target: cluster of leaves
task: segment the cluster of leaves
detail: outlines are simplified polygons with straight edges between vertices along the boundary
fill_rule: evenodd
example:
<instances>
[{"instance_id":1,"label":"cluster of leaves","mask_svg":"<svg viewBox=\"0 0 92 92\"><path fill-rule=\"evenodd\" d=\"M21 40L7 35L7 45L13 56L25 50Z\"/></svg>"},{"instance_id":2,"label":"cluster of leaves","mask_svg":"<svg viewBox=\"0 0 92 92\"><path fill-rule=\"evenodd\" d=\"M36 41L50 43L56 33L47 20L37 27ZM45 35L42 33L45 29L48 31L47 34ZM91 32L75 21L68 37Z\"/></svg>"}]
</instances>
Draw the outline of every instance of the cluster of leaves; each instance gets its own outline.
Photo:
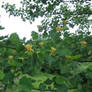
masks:
<instances>
[{"instance_id":1,"label":"cluster of leaves","mask_svg":"<svg viewBox=\"0 0 92 92\"><path fill-rule=\"evenodd\" d=\"M0 44L0 69L0 86L4 88L4 92L8 89L6 88L12 88L13 85L16 85L16 87L18 86L19 91L17 92L31 92L31 90L39 90L42 92L48 91L49 90L52 92L72 92L72 90L76 92L78 91L83 92L84 90L91 92L92 74L92 45L91 47L92 41L91 42L92 37L90 34L90 36L86 35L83 38L83 35L69 34L69 36L62 39L58 36L56 39L50 38L43 40L44 39L38 40L30 40L26 42L22 40L21 41L16 33L13 33L12 35L5 40L1 41ZM32 46L32 50L27 49L24 47L28 45L27 44L33 45ZM82 44L80 43L84 41L88 43L85 44ZM55 48L56 49L52 52L51 53L52 49L51 47ZM33 39L37 34L32 34ZM41 77L40 80L38 76L39 76ZM41 42L43 43L45 44L41 44ZM37 87L35 86L36 84L37 86ZM31 51L34 50L33 52ZM42 77L44 77L45 75L45 78Z\"/></svg>"},{"instance_id":2,"label":"cluster of leaves","mask_svg":"<svg viewBox=\"0 0 92 92\"><path fill-rule=\"evenodd\" d=\"M82 5L83 2L76 2L74 10L69 9L68 4L69 3L60 2L60 0L32 0L34 1L28 0L24 0L22 3L22 7L18 9L16 9L15 5L8 5L10 4L3 5L7 12L10 12L10 15L19 16L24 20L34 21L34 19L40 16L44 17L44 20L42 21L42 25L38 25L38 31L43 34L36 33L38 32L33 31L31 35L32 39L25 41L25 39L20 39L18 35L15 33L11 34L10 37L6 36L5 37L1 36L0 39L0 70L0 92L6 92L10 89L14 89L13 90L17 89L16 92L44 92L48 91L53 92L91 92L92 88L91 86L92 84L92 36L89 31L90 24L90 20L88 20L88 19L91 13L90 4L91 3L87 3L87 5ZM76 25L80 26L76 33L71 33L67 31L70 27L74 28L73 27Z\"/></svg>"}]
</instances>

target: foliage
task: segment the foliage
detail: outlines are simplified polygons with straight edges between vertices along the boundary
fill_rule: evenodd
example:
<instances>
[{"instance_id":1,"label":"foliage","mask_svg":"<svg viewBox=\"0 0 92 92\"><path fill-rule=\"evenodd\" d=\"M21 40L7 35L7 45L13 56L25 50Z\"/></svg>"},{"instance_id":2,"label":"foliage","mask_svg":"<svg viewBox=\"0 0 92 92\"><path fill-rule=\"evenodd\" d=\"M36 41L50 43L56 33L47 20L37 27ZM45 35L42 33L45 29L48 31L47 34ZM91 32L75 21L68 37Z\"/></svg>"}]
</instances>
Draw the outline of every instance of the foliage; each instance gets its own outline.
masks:
<instances>
[{"instance_id":1,"label":"foliage","mask_svg":"<svg viewBox=\"0 0 92 92\"><path fill-rule=\"evenodd\" d=\"M16 92L69 92L91 92L92 88L91 86L92 84L92 36L89 31L90 25L91 20L88 19L91 14L92 10L91 12L90 2L88 2L85 6L83 1L82 0L78 2L74 3L75 2L69 3L73 5L74 5L74 10L70 9L69 5L67 2L63 2L63 0L33 0L33 2L30 0L24 0L21 2L23 6L18 9L17 10L16 5L12 5L8 4L2 5L3 9L4 7L6 11L10 13L10 15L19 16L24 20L28 20L31 22L33 21L40 16L44 18L42 21L42 25L37 26L38 28L39 33L33 31L31 35L32 39L25 41L24 39L20 39L18 35L15 33L11 34L10 36L0 37L0 68L0 85L1 87L0 92L5 92L9 91L10 92L14 92L17 88ZM72 28L75 26L78 25L78 29L76 29L76 33L71 33L68 31L71 26Z\"/></svg>"},{"instance_id":2,"label":"foliage","mask_svg":"<svg viewBox=\"0 0 92 92\"><path fill-rule=\"evenodd\" d=\"M5 28L1 26L0 25L0 30L3 30Z\"/></svg>"}]
</instances>

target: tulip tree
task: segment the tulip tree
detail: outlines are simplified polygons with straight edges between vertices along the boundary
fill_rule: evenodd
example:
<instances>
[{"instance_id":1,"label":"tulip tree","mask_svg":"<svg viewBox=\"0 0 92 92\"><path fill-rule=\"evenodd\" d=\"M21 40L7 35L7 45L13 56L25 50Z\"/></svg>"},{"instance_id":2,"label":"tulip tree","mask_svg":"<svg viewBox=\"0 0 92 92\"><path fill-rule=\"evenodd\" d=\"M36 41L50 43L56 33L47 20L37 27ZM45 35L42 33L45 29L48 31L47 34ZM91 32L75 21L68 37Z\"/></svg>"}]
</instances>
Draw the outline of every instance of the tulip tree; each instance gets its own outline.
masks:
<instances>
[{"instance_id":1,"label":"tulip tree","mask_svg":"<svg viewBox=\"0 0 92 92\"><path fill-rule=\"evenodd\" d=\"M0 92L32 92L91 92L92 88L92 45L92 36L90 31L91 25L92 20L88 18L90 17L92 12L90 0L74 0L70 1L62 0L23 0L20 7L18 9L15 4L12 5L8 3L3 3L2 8L4 8L9 14L10 17L12 15L17 17L20 16L23 21L28 21L31 23L36 20L36 18L42 17L44 19L40 22L42 23L41 25L37 25L38 31L39 32L32 31L30 40L25 41L25 39L20 39L18 35L15 33L13 33L9 36L1 36L0 39L0 71ZM75 26L79 27L75 30L75 34L68 31L72 28L72 30ZM71 6L73 7L71 10Z\"/></svg>"}]
</instances>

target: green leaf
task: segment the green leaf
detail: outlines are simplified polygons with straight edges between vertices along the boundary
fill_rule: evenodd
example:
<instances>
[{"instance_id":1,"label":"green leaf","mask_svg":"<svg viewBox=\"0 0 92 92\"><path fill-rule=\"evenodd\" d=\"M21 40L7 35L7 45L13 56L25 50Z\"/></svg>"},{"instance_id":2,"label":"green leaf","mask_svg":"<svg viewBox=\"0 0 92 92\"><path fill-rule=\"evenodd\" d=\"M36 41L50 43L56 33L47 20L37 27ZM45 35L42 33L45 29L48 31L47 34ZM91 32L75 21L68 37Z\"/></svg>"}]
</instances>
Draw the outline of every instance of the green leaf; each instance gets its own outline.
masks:
<instances>
[{"instance_id":1,"label":"green leaf","mask_svg":"<svg viewBox=\"0 0 92 92\"><path fill-rule=\"evenodd\" d=\"M3 86L3 84L0 80L0 86Z\"/></svg>"},{"instance_id":2,"label":"green leaf","mask_svg":"<svg viewBox=\"0 0 92 92\"><path fill-rule=\"evenodd\" d=\"M46 90L46 86L45 83L40 83L39 87L41 91L45 91Z\"/></svg>"},{"instance_id":3,"label":"green leaf","mask_svg":"<svg viewBox=\"0 0 92 92\"><path fill-rule=\"evenodd\" d=\"M61 65L60 67L62 75L63 74L71 72L71 66L69 65Z\"/></svg>"},{"instance_id":4,"label":"green leaf","mask_svg":"<svg viewBox=\"0 0 92 92\"><path fill-rule=\"evenodd\" d=\"M63 30L69 30L69 28L67 26L63 26Z\"/></svg>"},{"instance_id":5,"label":"green leaf","mask_svg":"<svg viewBox=\"0 0 92 92\"><path fill-rule=\"evenodd\" d=\"M16 66L16 63L13 59L12 61L8 61L8 64L11 66Z\"/></svg>"},{"instance_id":6,"label":"green leaf","mask_svg":"<svg viewBox=\"0 0 92 92\"><path fill-rule=\"evenodd\" d=\"M31 92L33 87L32 84L32 79L30 78L28 78L26 76L22 77L19 81L19 89L24 92Z\"/></svg>"},{"instance_id":7,"label":"green leaf","mask_svg":"<svg viewBox=\"0 0 92 92\"><path fill-rule=\"evenodd\" d=\"M83 63L81 65L81 62L73 72L75 75L79 73L86 72L88 68L89 70L91 65L92 67L92 64L88 62Z\"/></svg>"},{"instance_id":8,"label":"green leaf","mask_svg":"<svg viewBox=\"0 0 92 92\"><path fill-rule=\"evenodd\" d=\"M50 67L55 61L56 60L52 57L50 56L46 57L48 58L48 63Z\"/></svg>"},{"instance_id":9,"label":"green leaf","mask_svg":"<svg viewBox=\"0 0 92 92\"><path fill-rule=\"evenodd\" d=\"M73 24L69 23L69 26L73 28L75 26Z\"/></svg>"},{"instance_id":10,"label":"green leaf","mask_svg":"<svg viewBox=\"0 0 92 92\"><path fill-rule=\"evenodd\" d=\"M0 70L0 80L3 80L5 75L3 71Z\"/></svg>"},{"instance_id":11,"label":"green leaf","mask_svg":"<svg viewBox=\"0 0 92 92\"><path fill-rule=\"evenodd\" d=\"M52 84L53 81L48 78L48 79L44 82L48 85Z\"/></svg>"},{"instance_id":12,"label":"green leaf","mask_svg":"<svg viewBox=\"0 0 92 92\"><path fill-rule=\"evenodd\" d=\"M55 82L56 80L56 84L62 85L60 84L65 84L66 80L65 77L57 75L56 78Z\"/></svg>"},{"instance_id":13,"label":"green leaf","mask_svg":"<svg viewBox=\"0 0 92 92\"><path fill-rule=\"evenodd\" d=\"M32 34L31 35L33 40L37 40L38 38L38 33L33 31L32 30Z\"/></svg>"},{"instance_id":14,"label":"green leaf","mask_svg":"<svg viewBox=\"0 0 92 92\"><path fill-rule=\"evenodd\" d=\"M13 44L13 47L16 47L16 49L18 52L24 49L24 45L23 47L22 42L19 37L17 33L12 33L9 38L9 40L12 46Z\"/></svg>"},{"instance_id":15,"label":"green leaf","mask_svg":"<svg viewBox=\"0 0 92 92\"><path fill-rule=\"evenodd\" d=\"M64 33L64 37L69 37L70 33L66 31Z\"/></svg>"},{"instance_id":16,"label":"green leaf","mask_svg":"<svg viewBox=\"0 0 92 92\"><path fill-rule=\"evenodd\" d=\"M72 89L67 92L78 92L78 90L76 89Z\"/></svg>"},{"instance_id":17,"label":"green leaf","mask_svg":"<svg viewBox=\"0 0 92 92\"><path fill-rule=\"evenodd\" d=\"M17 43L15 42L19 41L19 37L17 33L12 33L10 36L9 40L13 43Z\"/></svg>"},{"instance_id":18,"label":"green leaf","mask_svg":"<svg viewBox=\"0 0 92 92\"><path fill-rule=\"evenodd\" d=\"M88 76L86 77L92 79L92 72L87 72L86 76Z\"/></svg>"},{"instance_id":19,"label":"green leaf","mask_svg":"<svg viewBox=\"0 0 92 92\"><path fill-rule=\"evenodd\" d=\"M2 40L9 37L8 36L8 35L4 36L0 36L0 40Z\"/></svg>"},{"instance_id":20,"label":"green leaf","mask_svg":"<svg viewBox=\"0 0 92 92\"><path fill-rule=\"evenodd\" d=\"M56 81L55 79L57 85L64 85L69 88L72 88L74 86L70 83L69 79L62 76L57 75L56 77Z\"/></svg>"},{"instance_id":21,"label":"green leaf","mask_svg":"<svg viewBox=\"0 0 92 92\"><path fill-rule=\"evenodd\" d=\"M68 92L68 88L64 85L60 85L59 87L58 85L56 92Z\"/></svg>"},{"instance_id":22,"label":"green leaf","mask_svg":"<svg viewBox=\"0 0 92 92\"><path fill-rule=\"evenodd\" d=\"M62 48L57 50L56 53L61 55L64 56L68 56L72 54L72 51L69 49L65 47Z\"/></svg>"},{"instance_id":23,"label":"green leaf","mask_svg":"<svg viewBox=\"0 0 92 92\"><path fill-rule=\"evenodd\" d=\"M55 40L60 37L61 33L56 32L56 30L52 30L49 32L49 36L53 39Z\"/></svg>"},{"instance_id":24,"label":"green leaf","mask_svg":"<svg viewBox=\"0 0 92 92\"><path fill-rule=\"evenodd\" d=\"M88 68L90 70L92 70L92 63L90 61Z\"/></svg>"},{"instance_id":25,"label":"green leaf","mask_svg":"<svg viewBox=\"0 0 92 92\"><path fill-rule=\"evenodd\" d=\"M73 60L79 59L83 56L79 54L80 55L71 56L72 61Z\"/></svg>"},{"instance_id":26,"label":"green leaf","mask_svg":"<svg viewBox=\"0 0 92 92\"><path fill-rule=\"evenodd\" d=\"M4 82L5 83L12 83L14 78L14 74L13 73L9 71L10 72L5 73Z\"/></svg>"}]
</instances>

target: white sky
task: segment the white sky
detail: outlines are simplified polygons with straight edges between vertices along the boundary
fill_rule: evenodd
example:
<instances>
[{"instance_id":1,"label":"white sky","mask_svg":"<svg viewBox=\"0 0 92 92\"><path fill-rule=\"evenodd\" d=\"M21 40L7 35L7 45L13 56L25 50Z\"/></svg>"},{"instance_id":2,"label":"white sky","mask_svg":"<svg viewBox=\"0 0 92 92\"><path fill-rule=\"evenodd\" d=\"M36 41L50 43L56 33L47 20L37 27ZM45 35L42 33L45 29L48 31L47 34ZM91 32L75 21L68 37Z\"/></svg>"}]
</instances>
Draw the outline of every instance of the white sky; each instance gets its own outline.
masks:
<instances>
[{"instance_id":1,"label":"white sky","mask_svg":"<svg viewBox=\"0 0 92 92\"><path fill-rule=\"evenodd\" d=\"M41 19L37 19L33 24L31 24L27 21L28 22L24 22L20 19L22 18L16 17L11 16L9 19L9 16L5 11L4 9L0 8L0 16L1 14L0 20L0 24L6 28L4 30L0 30L0 35L5 35L10 34L16 32L19 34L20 38L27 37L25 38L30 39L31 33L31 31L35 30L36 32L37 30L37 25L41 24ZM2 1L11 3L11 4L15 3L13 4L17 4L18 7L20 5L20 1L22 0L2 0ZM2 3L3 2L0 2L0 7Z\"/></svg>"},{"instance_id":2,"label":"white sky","mask_svg":"<svg viewBox=\"0 0 92 92\"><path fill-rule=\"evenodd\" d=\"M0 7L0 15L1 15L0 20L0 24L6 28L4 30L0 30L0 35L5 35L10 34L15 32L19 34L20 38L27 37L25 38L30 39L31 35L31 31L34 31L32 30L37 31L37 25L41 24L41 18L37 19L33 24L31 24L27 21L28 22L24 22L20 19L22 18L16 17L11 16L9 19L9 15L5 12L5 10ZM22 0L0 0L0 5L1 7L2 2L4 1L5 2L9 2L11 4L16 4L18 8L19 5L20 7L20 1ZM72 33L76 28L76 27L72 30L71 29Z\"/></svg>"}]
</instances>

